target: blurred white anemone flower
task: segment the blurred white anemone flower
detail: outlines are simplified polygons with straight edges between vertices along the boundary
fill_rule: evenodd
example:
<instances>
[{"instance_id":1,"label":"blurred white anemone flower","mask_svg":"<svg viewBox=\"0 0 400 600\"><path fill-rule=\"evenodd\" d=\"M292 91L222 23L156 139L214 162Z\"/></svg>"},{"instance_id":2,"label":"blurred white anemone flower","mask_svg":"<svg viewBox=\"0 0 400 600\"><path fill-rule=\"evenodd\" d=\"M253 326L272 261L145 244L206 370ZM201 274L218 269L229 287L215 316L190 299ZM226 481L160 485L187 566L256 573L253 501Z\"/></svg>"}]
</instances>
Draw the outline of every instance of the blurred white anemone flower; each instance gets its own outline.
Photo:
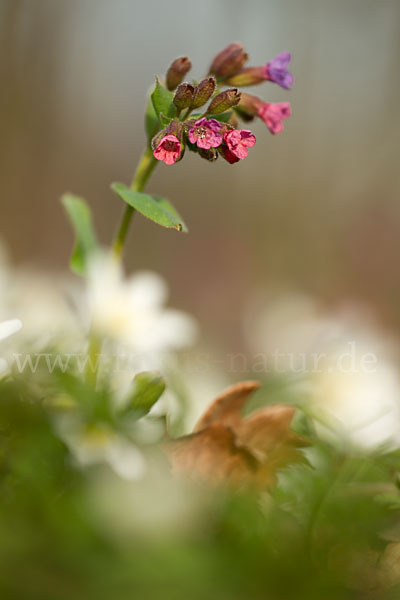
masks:
<instances>
[{"instance_id":1,"label":"blurred white anemone flower","mask_svg":"<svg viewBox=\"0 0 400 600\"><path fill-rule=\"evenodd\" d=\"M82 345L83 331L69 300L71 289L76 283L70 278L61 276L55 273L45 273L36 269L22 267L14 268L9 260L5 248L0 239L0 320L7 318L11 311L19 316L24 324L23 330L19 336L12 341L11 345L15 352L40 352L50 347L69 352L79 349Z\"/></svg>"},{"instance_id":2,"label":"blurred white anemone flower","mask_svg":"<svg viewBox=\"0 0 400 600\"><path fill-rule=\"evenodd\" d=\"M363 451L392 450L400 447L400 381L397 368L383 353L379 355L372 352L373 347L362 340L355 340L350 344L344 343L320 362L319 371L312 375L308 404L308 408L315 417L314 421L317 434L326 441L337 442L342 446ZM376 363L365 361L365 357L376 356Z\"/></svg>"},{"instance_id":3,"label":"blurred white anemone flower","mask_svg":"<svg viewBox=\"0 0 400 600\"><path fill-rule=\"evenodd\" d=\"M115 473L124 479L133 480L141 478L146 471L145 459L140 451L131 441L105 425L98 424L90 426L81 423L77 423L75 419L65 416L57 420L56 427L61 438L67 445L77 463L82 467L86 467L98 464L108 464Z\"/></svg>"},{"instance_id":4,"label":"blurred white anemone flower","mask_svg":"<svg viewBox=\"0 0 400 600\"><path fill-rule=\"evenodd\" d=\"M263 306L262 310L253 310L247 322L247 336L252 351L265 359L266 373L276 371L292 380L299 380L299 399L308 413L313 416L316 432L324 440L337 443L340 447L363 452L400 448L400 388L399 367L400 345L399 340L381 331L369 313L358 306L348 305L336 310L328 310L306 295L293 294L278 297Z\"/></svg>"},{"instance_id":5,"label":"blurred white anemone flower","mask_svg":"<svg viewBox=\"0 0 400 600\"><path fill-rule=\"evenodd\" d=\"M93 259L89 268L87 286L87 293L89 308L89 316L93 329L97 335L119 342L135 352L147 353L181 349L192 344L195 340L197 327L194 320L183 312L165 307L168 296L168 289L164 280L156 274L148 271L140 272L125 279L120 264L110 256L101 255Z\"/></svg>"},{"instance_id":6,"label":"blurred white anemone flower","mask_svg":"<svg viewBox=\"0 0 400 600\"><path fill-rule=\"evenodd\" d=\"M22 322L18 319L12 319L0 323L0 341L4 340L9 337L18 332L22 327ZM8 369L8 362L4 359L0 357L0 376Z\"/></svg>"}]
</instances>

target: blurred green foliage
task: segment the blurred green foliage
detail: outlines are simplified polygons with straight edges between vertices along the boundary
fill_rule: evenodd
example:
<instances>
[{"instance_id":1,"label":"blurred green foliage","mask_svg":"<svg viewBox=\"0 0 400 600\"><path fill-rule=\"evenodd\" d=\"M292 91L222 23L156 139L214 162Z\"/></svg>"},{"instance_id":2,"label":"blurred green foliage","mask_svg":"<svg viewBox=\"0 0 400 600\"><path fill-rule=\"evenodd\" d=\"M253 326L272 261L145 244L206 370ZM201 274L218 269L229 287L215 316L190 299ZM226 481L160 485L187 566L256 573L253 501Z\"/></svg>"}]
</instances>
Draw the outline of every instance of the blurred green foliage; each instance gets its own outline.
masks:
<instances>
[{"instance_id":1,"label":"blurred green foliage","mask_svg":"<svg viewBox=\"0 0 400 600\"><path fill-rule=\"evenodd\" d=\"M355 598L394 599L400 597L400 569L390 557L395 556L400 535L400 495L396 484L399 457L396 453L368 457L346 456L316 441L306 451L307 463L290 466L280 473L278 486L260 493L224 489L209 489L203 484L193 490L198 502L191 518L184 520L185 505L193 504L193 494L170 477L166 461L158 461L154 473L165 480L165 490L173 490L181 503L182 519L165 528L140 526L151 505L167 504L167 494L153 494L140 505L127 503L118 491L112 501L115 514L121 513L122 526L114 527L112 517L97 511L93 497L108 502L104 495L111 490L113 479L103 488L92 488L93 481L108 468L101 466L78 469L65 446L55 432L52 407L26 381L0 381L0 589L2 598L47 600L91 598L190 599L319 599L337 600ZM143 496L149 475L129 485L133 498Z\"/></svg>"}]
</instances>

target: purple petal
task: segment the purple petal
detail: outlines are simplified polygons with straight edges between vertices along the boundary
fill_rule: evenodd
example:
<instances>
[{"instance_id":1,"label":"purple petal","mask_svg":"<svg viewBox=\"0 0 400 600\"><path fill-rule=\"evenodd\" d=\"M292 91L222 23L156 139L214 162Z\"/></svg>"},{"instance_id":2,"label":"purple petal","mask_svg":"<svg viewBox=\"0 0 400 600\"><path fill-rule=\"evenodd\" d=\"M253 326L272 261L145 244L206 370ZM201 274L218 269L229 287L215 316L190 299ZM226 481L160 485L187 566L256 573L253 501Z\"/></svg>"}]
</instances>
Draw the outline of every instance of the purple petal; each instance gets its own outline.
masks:
<instances>
[{"instance_id":1,"label":"purple petal","mask_svg":"<svg viewBox=\"0 0 400 600\"><path fill-rule=\"evenodd\" d=\"M282 87L286 89L290 89L294 81L294 76L289 72L285 70L276 68L268 68L268 75L270 80L276 83Z\"/></svg>"},{"instance_id":2,"label":"purple petal","mask_svg":"<svg viewBox=\"0 0 400 600\"><path fill-rule=\"evenodd\" d=\"M281 68L285 69L289 64L291 60L291 56L290 52L286 51L285 51L275 56L276 57L269 62L270 67L275 68Z\"/></svg>"},{"instance_id":3,"label":"purple petal","mask_svg":"<svg viewBox=\"0 0 400 600\"><path fill-rule=\"evenodd\" d=\"M207 122L207 128L216 133L218 133L219 132L221 128L221 124L215 119L209 119Z\"/></svg>"}]
</instances>

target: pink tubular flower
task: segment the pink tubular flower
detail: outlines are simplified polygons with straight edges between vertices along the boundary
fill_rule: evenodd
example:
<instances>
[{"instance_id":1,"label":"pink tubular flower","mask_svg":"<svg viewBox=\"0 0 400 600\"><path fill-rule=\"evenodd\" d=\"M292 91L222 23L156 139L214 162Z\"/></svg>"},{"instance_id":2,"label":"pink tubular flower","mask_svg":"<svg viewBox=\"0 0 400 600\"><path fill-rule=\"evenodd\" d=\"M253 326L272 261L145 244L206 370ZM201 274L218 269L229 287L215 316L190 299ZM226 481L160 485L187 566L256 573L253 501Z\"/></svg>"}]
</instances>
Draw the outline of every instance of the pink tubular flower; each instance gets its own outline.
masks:
<instances>
[{"instance_id":1,"label":"pink tubular flower","mask_svg":"<svg viewBox=\"0 0 400 600\"><path fill-rule=\"evenodd\" d=\"M221 129L221 124L215 119L207 119L204 117L194 123L193 127L188 132L189 141L193 144L197 144L198 148L206 149L215 148L221 145L223 139L221 134L219 133Z\"/></svg>"},{"instance_id":2,"label":"pink tubular flower","mask_svg":"<svg viewBox=\"0 0 400 600\"><path fill-rule=\"evenodd\" d=\"M228 163L233 164L239 161L240 160L236 155L231 152L227 146L223 145L218 149L218 150L221 155Z\"/></svg>"},{"instance_id":3,"label":"pink tubular flower","mask_svg":"<svg viewBox=\"0 0 400 600\"><path fill-rule=\"evenodd\" d=\"M227 146L230 153L237 157L238 159L242 159L248 156L248 149L256 144L256 137L251 131L247 130L230 130L225 133L224 138Z\"/></svg>"},{"instance_id":4,"label":"pink tubular flower","mask_svg":"<svg viewBox=\"0 0 400 600\"><path fill-rule=\"evenodd\" d=\"M273 59L265 65L264 70L264 78L268 80L276 83L285 89L290 89L294 81L294 77L287 69L288 66L291 60L291 54L286 51L279 54Z\"/></svg>"},{"instance_id":5,"label":"pink tubular flower","mask_svg":"<svg viewBox=\"0 0 400 600\"><path fill-rule=\"evenodd\" d=\"M283 128L282 120L290 117L291 113L290 107L290 103L285 102L281 103L264 103L258 110L258 115L265 123L272 134L276 134L281 132Z\"/></svg>"},{"instance_id":6,"label":"pink tubular flower","mask_svg":"<svg viewBox=\"0 0 400 600\"><path fill-rule=\"evenodd\" d=\"M176 163L179 158L181 154L181 144L178 138L174 135L167 135L162 137L153 152L153 156L160 161L164 161L165 164L170 165Z\"/></svg>"}]
</instances>

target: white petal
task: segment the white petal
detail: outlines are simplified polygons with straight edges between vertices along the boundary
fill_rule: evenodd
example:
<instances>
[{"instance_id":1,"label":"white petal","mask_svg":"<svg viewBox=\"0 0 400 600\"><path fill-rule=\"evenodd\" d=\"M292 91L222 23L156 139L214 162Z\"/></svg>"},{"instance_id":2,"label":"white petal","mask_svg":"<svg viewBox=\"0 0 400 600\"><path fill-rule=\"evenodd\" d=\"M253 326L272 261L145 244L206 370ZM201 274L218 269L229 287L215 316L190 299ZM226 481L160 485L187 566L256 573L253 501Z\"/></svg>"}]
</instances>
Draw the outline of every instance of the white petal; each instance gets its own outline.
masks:
<instances>
[{"instance_id":1,"label":"white petal","mask_svg":"<svg viewBox=\"0 0 400 600\"><path fill-rule=\"evenodd\" d=\"M12 319L12 320L5 321L1 323L0 324L0 340L2 340L10 336L19 331L22 327L22 323L20 320L16 319Z\"/></svg>"},{"instance_id":2,"label":"white petal","mask_svg":"<svg viewBox=\"0 0 400 600\"><path fill-rule=\"evenodd\" d=\"M197 325L194 319L188 315L180 311L171 309L167 309L161 313L157 321L157 326L155 329L157 339L155 344L161 349L180 349L189 346L195 342L197 334Z\"/></svg>"},{"instance_id":3,"label":"white petal","mask_svg":"<svg viewBox=\"0 0 400 600\"><path fill-rule=\"evenodd\" d=\"M147 309L156 308L165 303L168 297L168 287L164 279L157 274L150 271L143 271L135 274L127 283L127 289L132 307L143 307Z\"/></svg>"},{"instance_id":4,"label":"white petal","mask_svg":"<svg viewBox=\"0 0 400 600\"><path fill-rule=\"evenodd\" d=\"M117 438L109 447L106 453L107 459L110 465L119 476L125 479L134 480L142 477L146 470L146 465L142 454L135 446L121 438Z\"/></svg>"}]
</instances>

